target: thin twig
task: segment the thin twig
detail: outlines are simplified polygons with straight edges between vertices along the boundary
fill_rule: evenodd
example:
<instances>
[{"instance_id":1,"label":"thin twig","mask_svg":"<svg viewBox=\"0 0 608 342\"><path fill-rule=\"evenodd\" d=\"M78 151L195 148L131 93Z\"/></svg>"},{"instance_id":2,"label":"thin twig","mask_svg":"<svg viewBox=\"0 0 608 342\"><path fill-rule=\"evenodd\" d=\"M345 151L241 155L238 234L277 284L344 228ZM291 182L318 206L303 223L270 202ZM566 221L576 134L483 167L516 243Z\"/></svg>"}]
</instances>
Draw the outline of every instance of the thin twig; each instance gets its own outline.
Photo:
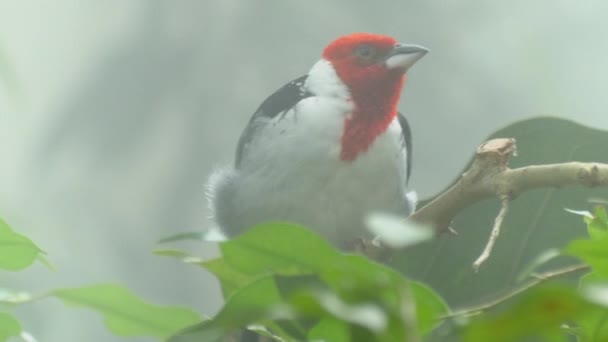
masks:
<instances>
[{"instance_id":1,"label":"thin twig","mask_svg":"<svg viewBox=\"0 0 608 342\"><path fill-rule=\"evenodd\" d=\"M464 317L471 316L492 308L518 295L531 288L551 279L566 275L580 271L589 269L588 264L576 264L554 270L545 272L539 274L523 285L510 291L503 295L486 303L474 307L453 312L439 318L443 320L461 316Z\"/></svg>"},{"instance_id":2,"label":"thin twig","mask_svg":"<svg viewBox=\"0 0 608 342\"><path fill-rule=\"evenodd\" d=\"M501 208L495 220L490 236L486 245L483 251L473 264L473 268L475 272L478 272L480 266L489 258L492 251L494 245L499 236L503 221L505 217L508 212L509 206L509 200L508 196L503 196L501 200Z\"/></svg>"}]
</instances>

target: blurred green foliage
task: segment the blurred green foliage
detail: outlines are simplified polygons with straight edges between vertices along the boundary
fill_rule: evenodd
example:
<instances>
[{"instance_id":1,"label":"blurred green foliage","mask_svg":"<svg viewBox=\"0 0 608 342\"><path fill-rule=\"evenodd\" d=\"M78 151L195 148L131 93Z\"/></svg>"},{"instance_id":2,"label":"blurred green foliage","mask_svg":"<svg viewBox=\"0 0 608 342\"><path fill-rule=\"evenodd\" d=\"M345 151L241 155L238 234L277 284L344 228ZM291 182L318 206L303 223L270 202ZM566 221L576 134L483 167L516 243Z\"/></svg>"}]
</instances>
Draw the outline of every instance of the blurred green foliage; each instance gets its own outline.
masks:
<instances>
[{"instance_id":1,"label":"blurred green foliage","mask_svg":"<svg viewBox=\"0 0 608 342\"><path fill-rule=\"evenodd\" d=\"M123 337L147 337L174 342L225 341L247 329L276 341L435 341L495 342L540 340L553 341L608 341L608 215L601 204L590 212L583 210L563 210L563 206L580 207L589 196L602 197L602 192L578 189L557 193L553 190L539 190L515 200L506 222L509 234L497 242L502 245L478 275L471 273L470 264L478 249L469 247L481 238L459 237L452 247L441 241L439 253L428 259L414 256L432 243L431 238L412 235L412 243L420 244L399 257L396 263L402 272L359 255L341 252L309 229L286 223L271 223L258 226L231 240L220 243L221 256L208 261L177 249L155 250L156 255L175 258L213 273L221 284L225 301L223 308L213 318L203 319L190 308L163 307L147 303L122 286L113 284L98 284L75 288L54 289L40 295L6 289L0 291L0 342L21 334L29 323L11 311L17 306L54 296L70 306L84 307L99 312L110 332ZM603 147L608 145L608 134L549 117L519 122L499 132L494 136L517 136L522 153L528 155L520 165L566 161L574 158L585 161L603 161ZM0 268L4 271L21 271L37 260L47 263L42 250L28 238L16 232L0 220ZM469 209L455 221L456 228L465 223L485 240L484 229L495 213L493 204L486 202ZM468 304L462 310L451 310L448 304L466 297L482 303L475 306ZM160 242L201 239L204 233L186 233L172 236ZM414 280L416 272L430 265L440 265L429 269L425 281ZM482 288L474 277L497 277ZM564 136L576 136L578 143L573 146L563 141ZM453 258L452 263L445 265L438 264L438 258ZM561 276L569 276L571 281L562 281ZM580 221L580 216L587 228L586 234ZM559 240L550 234L560 234Z\"/></svg>"},{"instance_id":2,"label":"blurred green foliage","mask_svg":"<svg viewBox=\"0 0 608 342\"><path fill-rule=\"evenodd\" d=\"M41 300L48 297L55 297L69 305L89 308L101 314L108 329L117 336L130 337L153 337L159 340L163 340L176 331L200 320L200 316L191 309L176 307L163 307L147 303L122 286L113 284L99 284L89 286L74 288L55 289L41 295L33 295L27 292L10 290L0 288L0 341L6 341L13 336L23 336L22 325L10 312L16 306ZM4 222L0 220L0 269L12 271L22 270L30 265L41 256L42 251L28 238L14 231ZM27 319L24 319L24 326L27 327Z\"/></svg>"}]
</instances>

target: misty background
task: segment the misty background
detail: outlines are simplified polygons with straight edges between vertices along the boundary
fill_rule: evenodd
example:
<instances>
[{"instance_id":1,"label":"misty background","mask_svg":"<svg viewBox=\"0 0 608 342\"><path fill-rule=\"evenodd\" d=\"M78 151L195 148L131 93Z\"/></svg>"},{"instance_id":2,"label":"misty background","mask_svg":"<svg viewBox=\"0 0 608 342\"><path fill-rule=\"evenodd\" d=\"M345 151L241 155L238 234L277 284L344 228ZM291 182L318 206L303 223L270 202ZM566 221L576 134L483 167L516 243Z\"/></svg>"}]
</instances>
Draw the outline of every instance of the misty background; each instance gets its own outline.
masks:
<instances>
[{"instance_id":1,"label":"misty background","mask_svg":"<svg viewBox=\"0 0 608 342\"><path fill-rule=\"evenodd\" d=\"M480 2L471 0L454 2L356 1L172 1L16 1L0 0L0 216L18 231L29 236L44 249L57 269L54 273L39 264L19 273L0 272L1 288L21 289L37 293L54 288L113 282L124 284L142 297L157 304L190 306L210 316L222 305L218 287L212 276L194 267L151 255L159 238L180 232L208 228L204 183L213 168L232 161L238 137L259 103L283 84L307 72L328 42L343 34L364 31L391 35L401 42L423 45L432 51L410 70L400 106L414 129L414 163L411 184L424 199L442 189L458 174L477 145L489 134L511 122L540 115L554 115L608 130L606 79L608 74L607 1L538 1ZM25 328L41 341L120 341L106 330L99 315L84 309L67 308L53 298L19 307L16 313ZM187 245L204 258L217 254L214 244Z\"/></svg>"}]
</instances>

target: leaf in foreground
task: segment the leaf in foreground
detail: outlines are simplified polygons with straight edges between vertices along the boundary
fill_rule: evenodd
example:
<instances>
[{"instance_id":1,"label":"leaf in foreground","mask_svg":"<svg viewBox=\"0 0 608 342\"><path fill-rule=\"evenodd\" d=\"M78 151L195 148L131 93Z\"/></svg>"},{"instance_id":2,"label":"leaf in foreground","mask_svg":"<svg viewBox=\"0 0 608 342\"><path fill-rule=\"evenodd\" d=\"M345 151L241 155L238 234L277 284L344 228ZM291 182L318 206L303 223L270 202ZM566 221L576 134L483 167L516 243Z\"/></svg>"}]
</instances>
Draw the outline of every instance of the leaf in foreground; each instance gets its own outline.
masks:
<instances>
[{"instance_id":1,"label":"leaf in foreground","mask_svg":"<svg viewBox=\"0 0 608 342\"><path fill-rule=\"evenodd\" d=\"M606 211L603 206L596 206L593 217L586 217L585 222L587 223L588 233L592 239L600 239L608 237L608 220Z\"/></svg>"},{"instance_id":2,"label":"leaf in foreground","mask_svg":"<svg viewBox=\"0 0 608 342\"><path fill-rule=\"evenodd\" d=\"M7 341L11 337L19 336L21 332L21 327L18 321L14 317L9 314L0 311L0 341Z\"/></svg>"},{"instance_id":3,"label":"leaf in foreground","mask_svg":"<svg viewBox=\"0 0 608 342\"><path fill-rule=\"evenodd\" d=\"M464 342L483 342L487 341L500 342L518 341L535 337L542 337L544 341L565 341L566 332L563 327L567 323L584 321L596 307L583 298L573 288L552 286L532 290L524 296L518 302L502 313L485 315L471 324L466 332Z\"/></svg>"},{"instance_id":4,"label":"leaf in foreground","mask_svg":"<svg viewBox=\"0 0 608 342\"><path fill-rule=\"evenodd\" d=\"M116 335L128 337L143 336L162 338L166 338L177 331L200 320L199 315L190 309L178 307L163 307L147 303L122 286L111 284L100 284L84 287L55 290L52 294L67 304L86 307L103 315L106 326Z\"/></svg>"},{"instance_id":5,"label":"leaf in foreground","mask_svg":"<svg viewBox=\"0 0 608 342\"><path fill-rule=\"evenodd\" d=\"M437 317L448 314L450 310L446 302L433 289L422 283L413 281L409 283L416 303L416 313L418 324L418 328L423 335L429 332L438 325Z\"/></svg>"},{"instance_id":6,"label":"leaf in foreground","mask_svg":"<svg viewBox=\"0 0 608 342\"><path fill-rule=\"evenodd\" d=\"M575 256L588 263L597 274L608 278L608 263L605 261L608 260L608 236L601 239L583 240L574 240L569 243L565 250L566 253Z\"/></svg>"},{"instance_id":7,"label":"leaf in foreground","mask_svg":"<svg viewBox=\"0 0 608 342\"><path fill-rule=\"evenodd\" d=\"M0 220L0 269L3 269L11 271L17 271L25 268L32 264L39 256L43 251L37 246L27 237L12 230L4 221Z\"/></svg>"},{"instance_id":8,"label":"leaf in foreground","mask_svg":"<svg viewBox=\"0 0 608 342\"><path fill-rule=\"evenodd\" d=\"M608 289L605 277L600 276L592 272L587 274L581 278L580 285L582 295L591 302L598 305L598 308L590 311L587 317L579 322L578 336L580 341L608 341L608 326L607 322L608 314Z\"/></svg>"},{"instance_id":9,"label":"leaf in foreground","mask_svg":"<svg viewBox=\"0 0 608 342\"><path fill-rule=\"evenodd\" d=\"M328 269L328 262L336 257L337 251L322 237L306 228L291 224L283 223L271 223L257 226L240 235L236 238L220 244L221 253L226 263L246 274L257 275L269 272L276 272L282 274L302 274L308 272L319 272Z\"/></svg>"},{"instance_id":10,"label":"leaf in foreground","mask_svg":"<svg viewBox=\"0 0 608 342\"><path fill-rule=\"evenodd\" d=\"M226 334L251 324L275 325L272 330L283 338L301 340L307 333L309 338L342 341L353 333L359 336L363 333L371 340L384 341L388 338L403 337L403 329L396 327L402 320L403 313L400 298L414 304L417 319L413 322L423 334L434 328L438 317L450 312L445 303L433 290L419 283L409 282L396 271L358 255L341 253L312 231L290 224L271 224L259 226L232 240L221 244L222 257L206 262L205 267L210 270L221 280L227 295L225 306L214 319L189 328L170 341L209 341L220 340ZM298 324L298 319L318 323L309 332L305 326ZM291 328L283 331L277 330L276 325L287 321L294 323ZM402 294L403 287L411 287L411 294L405 298Z\"/></svg>"},{"instance_id":11,"label":"leaf in foreground","mask_svg":"<svg viewBox=\"0 0 608 342\"><path fill-rule=\"evenodd\" d=\"M168 341L175 342L214 341L218 340L228 332L245 326L250 323L258 320L269 319L283 315L270 311L280 303L280 295L272 276L267 276L254 281L240 289L228 298L224 306L213 320L200 323L187 328L173 337Z\"/></svg>"}]
</instances>

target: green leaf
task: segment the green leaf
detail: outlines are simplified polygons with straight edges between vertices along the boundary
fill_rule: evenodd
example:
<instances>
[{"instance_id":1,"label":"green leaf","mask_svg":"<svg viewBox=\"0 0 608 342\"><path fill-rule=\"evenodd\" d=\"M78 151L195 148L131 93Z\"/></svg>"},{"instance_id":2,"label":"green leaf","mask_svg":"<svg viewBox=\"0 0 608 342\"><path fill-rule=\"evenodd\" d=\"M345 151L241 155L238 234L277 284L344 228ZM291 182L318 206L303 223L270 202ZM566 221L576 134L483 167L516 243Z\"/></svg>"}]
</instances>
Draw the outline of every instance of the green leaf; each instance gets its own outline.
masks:
<instances>
[{"instance_id":1,"label":"green leaf","mask_svg":"<svg viewBox=\"0 0 608 342\"><path fill-rule=\"evenodd\" d=\"M539 189L521 194L511 202L509 212L504 221L500 236L495 245L490 258L478 273L473 272L471 266L484 248L500 206L499 200L495 199L477 203L459 214L451 224L459 235L445 234L435 239L400 252L394 257L392 263L397 269L406 270L407 274L428 284L442 295L451 306L469 306L471 302L480 298L489 298L517 287L517 278L537 255L541 251L558 246L564 246L573 239L585 238L586 234L578 216L567 213L562 208L566 207L575 208L593 197L606 197L606 188L564 187L559 189ZM517 122L492 134L492 138L514 137L517 141L518 156L511 159L511 168L539 164L575 161L608 163L606 148L608 144L608 132L586 127L570 121L556 118L542 117ZM560 268L573 262L571 258L565 257L549 261L550 267Z\"/></svg>"},{"instance_id":2,"label":"green leaf","mask_svg":"<svg viewBox=\"0 0 608 342\"><path fill-rule=\"evenodd\" d=\"M292 318L291 314L287 311L281 311L274 309L282 303L282 299L274 280L273 276L266 276L258 279L241 288L228 297L225 304L218 314L211 321L199 323L186 329L171 337L170 342L211 341L217 340L229 332L245 326L254 322L279 318Z\"/></svg>"},{"instance_id":3,"label":"green leaf","mask_svg":"<svg viewBox=\"0 0 608 342\"><path fill-rule=\"evenodd\" d=\"M215 325L214 325L213 321L205 321L189 327L188 327L169 337L168 342L216 342L231 341L226 338L226 331Z\"/></svg>"},{"instance_id":4,"label":"green leaf","mask_svg":"<svg viewBox=\"0 0 608 342\"><path fill-rule=\"evenodd\" d=\"M198 257L193 256L184 251L173 249L157 249L153 251L154 254L159 256L170 257L178 259L184 263L197 265L204 268L205 260Z\"/></svg>"},{"instance_id":5,"label":"green leaf","mask_svg":"<svg viewBox=\"0 0 608 342\"><path fill-rule=\"evenodd\" d=\"M428 333L438 325L438 318L449 313L450 310L446 302L432 289L423 283L412 281L410 285L415 301L416 313L418 324L418 329L423 335Z\"/></svg>"},{"instance_id":6,"label":"green leaf","mask_svg":"<svg viewBox=\"0 0 608 342\"><path fill-rule=\"evenodd\" d=\"M570 242L565 249L565 253L575 256L588 263L597 275L608 277L608 236L600 240L575 240Z\"/></svg>"},{"instance_id":7,"label":"green leaf","mask_svg":"<svg viewBox=\"0 0 608 342\"><path fill-rule=\"evenodd\" d=\"M307 336L330 341L345 340L350 336L356 336L355 341L384 341L403 340L406 335L402 326L404 311L402 305L405 301L414 308L418 317L412 322L422 331L427 332L436 324L438 316L448 313L448 308L440 297L429 288L419 283L410 283L396 271L359 255L346 254L339 252L326 241L307 229L289 224L270 224L258 226L233 240L220 244L222 257L204 262L204 266L220 279L226 298L226 304L214 319L188 328L173 337L171 341L209 341L220 340L250 324L263 324L271 328L276 337L289 341L299 341ZM165 249L156 253L182 259L190 257L184 252ZM411 289L406 297L403 289Z\"/></svg>"},{"instance_id":8,"label":"green leaf","mask_svg":"<svg viewBox=\"0 0 608 342\"><path fill-rule=\"evenodd\" d=\"M20 335L21 331L21 327L19 322L11 315L7 313L0 312L0 341L7 341L11 337L16 337Z\"/></svg>"},{"instance_id":9,"label":"green leaf","mask_svg":"<svg viewBox=\"0 0 608 342\"><path fill-rule=\"evenodd\" d=\"M247 328L247 330L252 331L259 335L266 338L267 339L262 341L266 342L274 341L281 342L291 342L291 340L285 339L273 333L268 329L266 327L259 325L252 325ZM278 331L280 330L277 325L269 324L269 326L271 326L273 331Z\"/></svg>"},{"instance_id":10,"label":"green leaf","mask_svg":"<svg viewBox=\"0 0 608 342\"><path fill-rule=\"evenodd\" d=\"M131 337L138 336L144 336L160 338L165 338L179 330L200 320L199 315L190 309L178 307L163 307L147 303L122 286L110 284L99 284L85 287L55 290L52 294L67 304L86 307L96 311L103 316L106 325L110 331L119 336Z\"/></svg>"},{"instance_id":11,"label":"green leaf","mask_svg":"<svg viewBox=\"0 0 608 342\"><path fill-rule=\"evenodd\" d=\"M589 236L593 239L602 239L608 237L608 220L605 208L602 206L597 206L595 209L594 214L592 218L586 220L588 231Z\"/></svg>"},{"instance_id":12,"label":"green leaf","mask_svg":"<svg viewBox=\"0 0 608 342\"><path fill-rule=\"evenodd\" d=\"M186 252L174 249L158 249L153 252L159 256L170 257L175 258L187 264L192 264L203 267L215 275L220 282L223 292L225 298L229 296L235 290L245 285L255 277L244 273L227 264L223 258L218 258L210 260L206 260L193 256Z\"/></svg>"},{"instance_id":13,"label":"green leaf","mask_svg":"<svg viewBox=\"0 0 608 342\"><path fill-rule=\"evenodd\" d=\"M370 302L354 303L350 303L343 300L335 294L325 291L316 294L317 303L328 313L344 322L351 324L360 326L370 331L377 333L384 331L388 325L388 315L384 308L378 304Z\"/></svg>"},{"instance_id":14,"label":"green leaf","mask_svg":"<svg viewBox=\"0 0 608 342\"><path fill-rule=\"evenodd\" d=\"M221 283L224 295L225 298L229 296L233 291L245 285L253 279L254 277L241 272L225 262L224 258L218 258L210 260L205 260L191 255L183 251L172 249L156 249L153 254L161 256L176 258L185 263L192 264L203 267L215 275Z\"/></svg>"},{"instance_id":15,"label":"green leaf","mask_svg":"<svg viewBox=\"0 0 608 342\"><path fill-rule=\"evenodd\" d=\"M205 237L207 233L203 231L195 231L193 232L184 232L168 236L163 238L158 241L158 243L166 243L180 241L184 241L188 240L193 241L206 241Z\"/></svg>"},{"instance_id":16,"label":"green leaf","mask_svg":"<svg viewBox=\"0 0 608 342\"><path fill-rule=\"evenodd\" d=\"M578 295L574 289L568 287L549 286L529 291L515 304L502 313L482 316L471 323L466 330L464 337L464 342L505 342L527 340L532 337L542 337L544 341L567 341L567 332L562 328L563 324L584 320L596 307Z\"/></svg>"},{"instance_id":17,"label":"green leaf","mask_svg":"<svg viewBox=\"0 0 608 342\"><path fill-rule=\"evenodd\" d=\"M402 288L410 287L413 298L405 298L405 300L414 300L419 331L423 334L427 333L436 325L438 317L447 314L449 310L448 306L440 296L429 287L419 282L409 282L401 275L395 271L383 265L376 263L358 255L344 255L342 260L333 272L323 273L323 278L336 293L354 303L370 301L382 303L384 309L401 323L403 311L400 302L403 298ZM393 327L389 329L397 329Z\"/></svg>"},{"instance_id":18,"label":"green leaf","mask_svg":"<svg viewBox=\"0 0 608 342\"><path fill-rule=\"evenodd\" d=\"M399 289L407 284L405 277L397 271L386 266L372 261L360 255L354 255L344 254L338 258L330 259L326 262L332 266L327 272L320 274L324 281L335 291L344 294L352 293L359 294L365 290L369 296L380 296L385 290L395 294L399 292Z\"/></svg>"},{"instance_id":19,"label":"green leaf","mask_svg":"<svg viewBox=\"0 0 608 342\"><path fill-rule=\"evenodd\" d=\"M253 275L259 275L274 272L287 275L292 274L303 274L327 270L331 265L331 260L338 256L338 252L324 239L310 230L296 225L285 223L272 223L257 226L231 240L221 243L219 248L226 263L246 274Z\"/></svg>"},{"instance_id":20,"label":"green leaf","mask_svg":"<svg viewBox=\"0 0 608 342\"><path fill-rule=\"evenodd\" d=\"M288 312L275 311L275 306L280 306L283 302L281 295L277 287L273 276L264 276L254 281L243 287L229 297L221 311L214 317L213 321L220 326L226 328L234 328L243 326L260 320L272 318L290 318L293 316Z\"/></svg>"},{"instance_id":21,"label":"green leaf","mask_svg":"<svg viewBox=\"0 0 608 342\"><path fill-rule=\"evenodd\" d=\"M388 291L367 294L354 298L344 299L344 294L336 294L326 291L301 292L292 298L289 303L291 308L305 317L320 317L320 326L315 326L308 335L325 341L344 340L350 341L348 336L357 336L362 341L403 341L407 335L406 330L411 327L405 327L403 323L407 319L408 305L415 309L415 317L412 321L414 329L424 335L428 334L439 322L438 318L450 312L447 305L434 291L423 284L416 282L411 282L405 291L400 291L400 297L392 298L385 296ZM394 293L399 289L392 289Z\"/></svg>"},{"instance_id":22,"label":"green leaf","mask_svg":"<svg viewBox=\"0 0 608 342\"><path fill-rule=\"evenodd\" d=\"M338 295L326 290L301 291L290 298L289 307L300 316L310 320L314 319L329 320L328 326L320 327L313 327L318 339L332 341L332 337L336 334L340 336L348 335L352 337L354 341L384 341L383 337L390 335L396 340L403 340L404 336L402 327L391 324L397 321L401 322L395 309L398 305L389 307L380 302L367 298L352 299L346 300ZM334 320L338 321L330 323Z\"/></svg>"},{"instance_id":23,"label":"green leaf","mask_svg":"<svg viewBox=\"0 0 608 342\"><path fill-rule=\"evenodd\" d=\"M592 272L582 277L580 283L581 291L588 300L601 306L597 309L591 310L586 318L582 319L577 322L579 328L576 335L579 336L579 341L608 341L608 310L606 281L606 277Z\"/></svg>"},{"instance_id":24,"label":"green leaf","mask_svg":"<svg viewBox=\"0 0 608 342\"><path fill-rule=\"evenodd\" d=\"M351 342L351 336L349 326L342 321L331 317L325 317L318 322L309 332L307 336L309 341L321 341L344 342Z\"/></svg>"},{"instance_id":25,"label":"green leaf","mask_svg":"<svg viewBox=\"0 0 608 342\"><path fill-rule=\"evenodd\" d=\"M222 289L225 298L229 297L233 292L250 282L254 278L238 270L226 263L224 259L220 258L215 259L204 262L203 266L212 273L219 279Z\"/></svg>"},{"instance_id":26,"label":"green leaf","mask_svg":"<svg viewBox=\"0 0 608 342\"><path fill-rule=\"evenodd\" d=\"M56 268L46 256L45 254L41 253L37 255L39 257L36 259L50 270L52 271L56 271Z\"/></svg>"},{"instance_id":27,"label":"green leaf","mask_svg":"<svg viewBox=\"0 0 608 342\"><path fill-rule=\"evenodd\" d=\"M3 269L11 271L17 271L25 268L32 264L40 255L43 251L37 246L27 237L13 231L4 221L0 220L0 269Z\"/></svg>"}]
</instances>

